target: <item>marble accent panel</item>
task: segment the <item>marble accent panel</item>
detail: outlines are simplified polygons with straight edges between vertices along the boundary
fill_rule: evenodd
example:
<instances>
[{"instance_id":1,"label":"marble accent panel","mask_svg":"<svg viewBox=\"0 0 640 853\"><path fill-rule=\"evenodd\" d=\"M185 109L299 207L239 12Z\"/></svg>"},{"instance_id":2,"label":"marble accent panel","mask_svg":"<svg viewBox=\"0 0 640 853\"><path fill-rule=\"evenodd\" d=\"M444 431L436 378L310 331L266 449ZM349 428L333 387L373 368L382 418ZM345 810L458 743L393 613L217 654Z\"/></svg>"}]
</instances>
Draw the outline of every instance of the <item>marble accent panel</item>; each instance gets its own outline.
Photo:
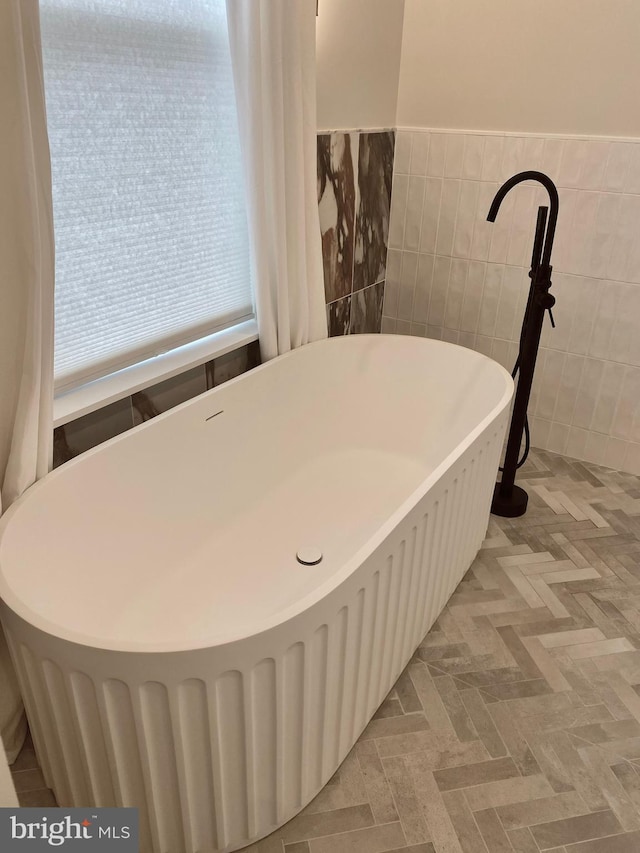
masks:
<instances>
[{"instance_id":1,"label":"marble accent panel","mask_svg":"<svg viewBox=\"0 0 640 853\"><path fill-rule=\"evenodd\" d=\"M97 445L182 403L255 367L260 364L259 342L255 341L216 359L152 386L55 429L54 434L53 467L55 468Z\"/></svg>"},{"instance_id":2,"label":"marble accent panel","mask_svg":"<svg viewBox=\"0 0 640 853\"><path fill-rule=\"evenodd\" d=\"M53 467L55 468L83 452L124 432L133 426L132 406L130 397L126 397L101 409L84 416L54 429L54 442Z\"/></svg>"},{"instance_id":3,"label":"marble accent panel","mask_svg":"<svg viewBox=\"0 0 640 853\"><path fill-rule=\"evenodd\" d=\"M358 142L358 133L336 133L318 135L317 149L318 171L318 198L323 258L326 303L330 303L351 293L353 280L354 234L355 227L356 177Z\"/></svg>"},{"instance_id":4,"label":"marble accent panel","mask_svg":"<svg viewBox=\"0 0 640 853\"><path fill-rule=\"evenodd\" d=\"M360 133L359 141L357 214L356 219L355 257L353 287L354 292L383 280L385 276L389 227L395 140L395 132L390 130L382 132Z\"/></svg>"},{"instance_id":5,"label":"marble accent panel","mask_svg":"<svg viewBox=\"0 0 640 853\"><path fill-rule=\"evenodd\" d=\"M66 431L68 425L64 425L54 429L53 446L53 467L54 469L60 465L72 459L76 455L73 451L68 442Z\"/></svg>"},{"instance_id":6,"label":"marble accent panel","mask_svg":"<svg viewBox=\"0 0 640 853\"><path fill-rule=\"evenodd\" d=\"M350 321L352 297L348 296L331 303L327 304L327 317L329 337L347 335L350 330Z\"/></svg>"},{"instance_id":7,"label":"marble accent panel","mask_svg":"<svg viewBox=\"0 0 640 853\"><path fill-rule=\"evenodd\" d=\"M329 336L363 332L380 332L382 320L380 304L383 298L388 246L395 140L395 131L334 132L318 135L318 192ZM382 285L370 293L362 293L365 289L378 284Z\"/></svg>"},{"instance_id":8,"label":"marble accent panel","mask_svg":"<svg viewBox=\"0 0 640 853\"><path fill-rule=\"evenodd\" d=\"M206 364L206 374L207 390L220 385L259 365L261 361L259 343L256 341L232 351L211 361Z\"/></svg>"},{"instance_id":9,"label":"marble accent panel","mask_svg":"<svg viewBox=\"0 0 640 853\"><path fill-rule=\"evenodd\" d=\"M140 424L202 393L207 390L205 371L204 366L201 365L132 395L131 399L132 403L134 425Z\"/></svg>"},{"instance_id":10,"label":"marble accent panel","mask_svg":"<svg viewBox=\"0 0 640 853\"><path fill-rule=\"evenodd\" d=\"M350 333L379 333L381 329L384 288L384 280L353 294L352 299Z\"/></svg>"}]
</instances>

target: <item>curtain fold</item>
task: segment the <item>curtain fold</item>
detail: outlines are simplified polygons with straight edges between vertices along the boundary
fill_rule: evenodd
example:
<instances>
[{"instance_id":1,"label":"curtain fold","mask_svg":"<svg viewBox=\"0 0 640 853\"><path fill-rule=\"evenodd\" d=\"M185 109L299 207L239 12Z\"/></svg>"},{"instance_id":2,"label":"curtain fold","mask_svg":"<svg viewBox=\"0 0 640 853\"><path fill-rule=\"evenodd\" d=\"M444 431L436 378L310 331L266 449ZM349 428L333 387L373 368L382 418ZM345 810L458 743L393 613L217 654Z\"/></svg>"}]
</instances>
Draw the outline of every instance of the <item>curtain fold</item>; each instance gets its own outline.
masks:
<instances>
[{"instance_id":1,"label":"curtain fold","mask_svg":"<svg viewBox=\"0 0 640 853\"><path fill-rule=\"evenodd\" d=\"M4 0L0 5L0 167L0 279L2 311L0 317L0 476L2 482L0 513L49 470L52 445L54 274L54 254L50 164L46 122L38 0ZM27 728L22 705L3 636L0 631L0 729L9 760L16 758Z\"/></svg>"},{"instance_id":2,"label":"curtain fold","mask_svg":"<svg viewBox=\"0 0 640 853\"><path fill-rule=\"evenodd\" d=\"M245 177L251 246L252 273L262 358L266 360L304 344L327 336L327 329L317 196L315 41L316 0L227 0L227 13Z\"/></svg>"}]
</instances>

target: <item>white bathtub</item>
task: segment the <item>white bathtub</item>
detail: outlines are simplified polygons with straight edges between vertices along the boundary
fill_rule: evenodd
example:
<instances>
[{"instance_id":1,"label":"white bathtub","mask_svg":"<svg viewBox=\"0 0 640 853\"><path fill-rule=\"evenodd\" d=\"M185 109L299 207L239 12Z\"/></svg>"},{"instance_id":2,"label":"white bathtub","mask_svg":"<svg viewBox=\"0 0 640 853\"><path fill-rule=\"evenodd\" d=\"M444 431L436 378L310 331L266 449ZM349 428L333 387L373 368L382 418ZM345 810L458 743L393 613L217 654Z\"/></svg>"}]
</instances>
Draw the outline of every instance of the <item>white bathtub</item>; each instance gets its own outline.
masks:
<instances>
[{"instance_id":1,"label":"white bathtub","mask_svg":"<svg viewBox=\"0 0 640 853\"><path fill-rule=\"evenodd\" d=\"M58 469L30 490L0 521L0 587L2 619L19 675L38 755L60 806L138 806L143 850L164 853L232 851L274 830L298 812L331 777L402 670L474 558L486 530L491 496L513 388L511 378L498 364L470 350L427 339L375 335L333 339L302 347L119 437ZM299 565L295 552L306 545L321 549L324 559L316 566Z\"/></svg>"}]
</instances>

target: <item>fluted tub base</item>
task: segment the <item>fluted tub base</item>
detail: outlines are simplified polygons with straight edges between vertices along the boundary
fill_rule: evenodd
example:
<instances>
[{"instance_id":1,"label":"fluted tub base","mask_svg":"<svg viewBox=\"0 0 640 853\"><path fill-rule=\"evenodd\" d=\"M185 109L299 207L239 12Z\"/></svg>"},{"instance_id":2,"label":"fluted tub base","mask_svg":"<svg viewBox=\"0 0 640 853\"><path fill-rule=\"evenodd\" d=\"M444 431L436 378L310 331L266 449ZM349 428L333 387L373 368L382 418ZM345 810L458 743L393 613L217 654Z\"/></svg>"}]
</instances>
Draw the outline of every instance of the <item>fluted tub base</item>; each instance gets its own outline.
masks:
<instances>
[{"instance_id":1,"label":"fluted tub base","mask_svg":"<svg viewBox=\"0 0 640 853\"><path fill-rule=\"evenodd\" d=\"M377 546L337 585L296 614L256 634L211 647L172 651L129 651L95 647L60 636L31 623L6 603L2 603L2 620L18 672L36 747L46 780L61 806L138 806L142 853L218 853L236 850L272 832L300 811L332 776L396 680L475 557L485 535L495 475L507 420L506 402L418 499L407 503L405 515L381 532ZM78 607L92 589L78 589Z\"/></svg>"}]
</instances>

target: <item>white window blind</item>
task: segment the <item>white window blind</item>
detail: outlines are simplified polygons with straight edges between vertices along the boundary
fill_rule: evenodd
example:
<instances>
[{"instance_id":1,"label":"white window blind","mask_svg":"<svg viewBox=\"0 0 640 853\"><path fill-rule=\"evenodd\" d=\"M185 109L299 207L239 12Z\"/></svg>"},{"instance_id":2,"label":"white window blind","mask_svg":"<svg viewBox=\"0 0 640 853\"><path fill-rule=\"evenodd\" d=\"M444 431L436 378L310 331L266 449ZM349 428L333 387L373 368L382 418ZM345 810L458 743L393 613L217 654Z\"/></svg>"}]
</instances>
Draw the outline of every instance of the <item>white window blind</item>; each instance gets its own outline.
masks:
<instances>
[{"instance_id":1,"label":"white window blind","mask_svg":"<svg viewBox=\"0 0 640 853\"><path fill-rule=\"evenodd\" d=\"M40 0L48 128L51 146L56 254L55 367L57 389L69 388L253 316L245 203L224 0Z\"/></svg>"}]
</instances>

